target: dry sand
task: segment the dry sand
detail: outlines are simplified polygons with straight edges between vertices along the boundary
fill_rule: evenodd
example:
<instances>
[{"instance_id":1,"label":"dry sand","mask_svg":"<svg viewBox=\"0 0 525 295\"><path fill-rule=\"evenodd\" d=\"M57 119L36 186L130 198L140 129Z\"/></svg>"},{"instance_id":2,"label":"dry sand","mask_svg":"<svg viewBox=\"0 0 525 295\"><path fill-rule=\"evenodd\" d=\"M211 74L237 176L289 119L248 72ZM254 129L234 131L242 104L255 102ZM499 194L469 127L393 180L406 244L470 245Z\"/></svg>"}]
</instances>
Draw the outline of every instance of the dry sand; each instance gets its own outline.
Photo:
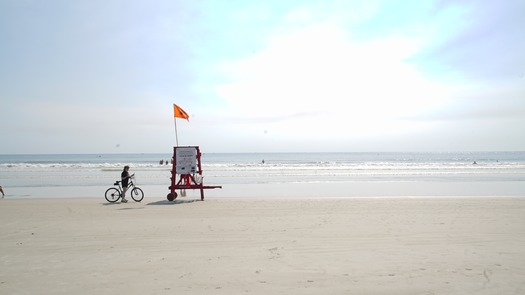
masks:
<instances>
[{"instance_id":1,"label":"dry sand","mask_svg":"<svg viewBox=\"0 0 525 295\"><path fill-rule=\"evenodd\" d=\"M426 198L276 199L208 199L203 202L188 198L171 202L160 199L145 199L142 203L110 204L98 199L5 199L0 201L0 294L525 294L525 198L498 197Z\"/></svg>"}]
</instances>

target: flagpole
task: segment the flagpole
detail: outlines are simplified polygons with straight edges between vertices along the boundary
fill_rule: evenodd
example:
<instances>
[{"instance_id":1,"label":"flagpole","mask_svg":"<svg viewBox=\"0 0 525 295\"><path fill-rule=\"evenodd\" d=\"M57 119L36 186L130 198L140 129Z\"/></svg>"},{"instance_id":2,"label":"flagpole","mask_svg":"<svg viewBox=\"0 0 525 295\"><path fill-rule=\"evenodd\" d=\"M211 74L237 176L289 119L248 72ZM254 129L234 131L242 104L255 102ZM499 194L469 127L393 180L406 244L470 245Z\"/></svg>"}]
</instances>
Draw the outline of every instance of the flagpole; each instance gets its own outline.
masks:
<instances>
[{"instance_id":1,"label":"flagpole","mask_svg":"<svg viewBox=\"0 0 525 295\"><path fill-rule=\"evenodd\" d=\"M174 117L175 135L176 133L176 146L179 146L178 141L178 134L177 130L176 117Z\"/></svg>"}]
</instances>

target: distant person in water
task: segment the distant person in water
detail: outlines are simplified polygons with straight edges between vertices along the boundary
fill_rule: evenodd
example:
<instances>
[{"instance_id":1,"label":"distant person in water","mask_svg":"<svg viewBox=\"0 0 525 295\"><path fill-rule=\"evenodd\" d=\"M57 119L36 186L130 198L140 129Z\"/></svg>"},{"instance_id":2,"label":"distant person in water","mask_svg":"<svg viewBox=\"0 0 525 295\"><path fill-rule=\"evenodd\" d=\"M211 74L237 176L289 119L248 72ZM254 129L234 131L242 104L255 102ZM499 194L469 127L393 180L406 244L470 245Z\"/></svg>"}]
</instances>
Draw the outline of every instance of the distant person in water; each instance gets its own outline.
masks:
<instances>
[{"instance_id":1,"label":"distant person in water","mask_svg":"<svg viewBox=\"0 0 525 295\"><path fill-rule=\"evenodd\" d=\"M0 192L2 193L2 197L3 199L5 195L3 189L1 185L0 187Z\"/></svg>"},{"instance_id":2,"label":"distant person in water","mask_svg":"<svg viewBox=\"0 0 525 295\"><path fill-rule=\"evenodd\" d=\"M128 173L130 167L126 165L124 168L122 174L121 172L122 188L122 195L121 202L126 203L127 201L127 199L125 197L126 192L128 188L129 183L129 179L133 177L135 175L130 175L129 172Z\"/></svg>"}]
</instances>

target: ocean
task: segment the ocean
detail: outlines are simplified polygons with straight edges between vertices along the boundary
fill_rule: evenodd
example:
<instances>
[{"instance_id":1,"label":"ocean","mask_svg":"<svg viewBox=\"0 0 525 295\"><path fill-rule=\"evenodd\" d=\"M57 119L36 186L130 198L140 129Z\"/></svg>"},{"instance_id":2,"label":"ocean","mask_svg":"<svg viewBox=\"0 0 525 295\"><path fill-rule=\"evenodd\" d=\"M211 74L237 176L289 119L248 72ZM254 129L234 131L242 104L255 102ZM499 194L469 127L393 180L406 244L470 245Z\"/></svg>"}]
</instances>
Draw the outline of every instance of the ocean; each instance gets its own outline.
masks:
<instances>
[{"instance_id":1,"label":"ocean","mask_svg":"<svg viewBox=\"0 0 525 295\"><path fill-rule=\"evenodd\" d=\"M525 196L525 152L466 152L444 153L253 153L207 153L203 151L202 166L205 185L221 185L223 189L205 190L206 197L297 197L320 198L326 197L395 196ZM0 183L4 188L7 198L67 197L95 197L103 199L104 192L119 178L124 165L131 166L130 172L136 175L135 183L144 190L146 197L165 197L169 191L171 172L171 154L148 153L144 154L76 154L30 155L0 155ZM199 195L196 191L187 193L189 197Z\"/></svg>"}]
</instances>

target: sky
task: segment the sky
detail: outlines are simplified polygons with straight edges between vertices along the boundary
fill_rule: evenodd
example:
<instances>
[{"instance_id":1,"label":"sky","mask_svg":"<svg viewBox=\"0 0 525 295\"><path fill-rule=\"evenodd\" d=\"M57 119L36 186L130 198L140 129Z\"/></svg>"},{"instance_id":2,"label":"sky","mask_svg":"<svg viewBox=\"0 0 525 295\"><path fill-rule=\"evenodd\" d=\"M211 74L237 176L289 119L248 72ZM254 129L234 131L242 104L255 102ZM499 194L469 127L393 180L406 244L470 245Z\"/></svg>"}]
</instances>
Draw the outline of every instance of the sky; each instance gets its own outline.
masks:
<instances>
[{"instance_id":1,"label":"sky","mask_svg":"<svg viewBox=\"0 0 525 295\"><path fill-rule=\"evenodd\" d=\"M0 154L96 153L171 153L173 145L196 145L204 152L390 152L525 151L525 0L434 1L348 0L230 0L151 0L146 1L110 0L73 1L65 0L0 0ZM173 118L174 102L190 115L189 121Z\"/></svg>"}]
</instances>

